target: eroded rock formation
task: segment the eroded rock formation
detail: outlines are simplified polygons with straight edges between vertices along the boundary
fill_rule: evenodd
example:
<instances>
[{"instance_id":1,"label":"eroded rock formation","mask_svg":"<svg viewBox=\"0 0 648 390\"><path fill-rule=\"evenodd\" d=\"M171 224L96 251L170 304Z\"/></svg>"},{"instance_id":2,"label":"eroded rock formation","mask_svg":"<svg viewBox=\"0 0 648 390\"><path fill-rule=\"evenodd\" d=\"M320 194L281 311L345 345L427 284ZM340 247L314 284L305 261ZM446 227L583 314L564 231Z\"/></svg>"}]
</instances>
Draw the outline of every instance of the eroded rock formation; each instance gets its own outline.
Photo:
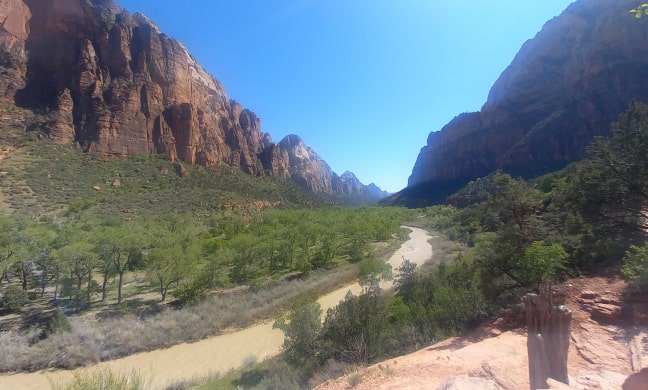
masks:
<instances>
[{"instance_id":1,"label":"eroded rock formation","mask_svg":"<svg viewBox=\"0 0 648 390\"><path fill-rule=\"evenodd\" d=\"M131 15L110 0L0 0L0 99L3 104L12 104L46 113L51 120L44 128L52 139L62 143L76 142L86 151L95 151L107 156L126 157L143 154L166 153L171 159L206 166L224 164L239 168L249 174L261 176L270 174L292 178L309 190L335 194L337 177L323 160L301 142L289 137L276 145L268 134L262 132L260 119L252 112L229 98L220 82L206 72L181 43L167 36L142 14Z\"/></svg>"},{"instance_id":2,"label":"eroded rock formation","mask_svg":"<svg viewBox=\"0 0 648 390\"><path fill-rule=\"evenodd\" d=\"M610 125L633 99L648 100L648 26L641 20L636 20L628 11L638 5L634 0L579 0L572 4L559 16L547 22L539 34L524 44L510 65L493 85L488 98L481 111L459 115L438 132L431 133L414 166L408 187L426 186L426 191L448 192L473 179L484 176L497 169L502 169L515 175L533 176L557 169L584 156L586 147L594 135L606 135Z\"/></svg>"}]
</instances>

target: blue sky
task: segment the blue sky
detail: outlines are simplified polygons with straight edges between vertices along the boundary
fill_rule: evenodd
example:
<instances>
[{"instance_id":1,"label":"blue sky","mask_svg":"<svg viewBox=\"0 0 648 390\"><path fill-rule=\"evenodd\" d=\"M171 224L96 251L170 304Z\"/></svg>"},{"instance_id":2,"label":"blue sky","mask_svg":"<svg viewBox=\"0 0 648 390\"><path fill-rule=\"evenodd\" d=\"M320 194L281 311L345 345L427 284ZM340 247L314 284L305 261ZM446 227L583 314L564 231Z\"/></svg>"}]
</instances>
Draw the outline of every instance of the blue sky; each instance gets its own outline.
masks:
<instances>
[{"instance_id":1,"label":"blue sky","mask_svg":"<svg viewBox=\"0 0 648 390\"><path fill-rule=\"evenodd\" d=\"M132 13L142 12L158 25L164 33L183 42L206 70L222 82L229 96L261 117L262 127L277 142L287 134L298 134L339 174L350 169L365 185L372 182L392 193L405 187L420 148L424 146L429 132L439 130L455 116L463 112L476 111L485 103L490 87L514 57L523 43L539 32L545 22L561 13L573 0L544 0L522 1L500 0L461 2L433 0L115 0Z\"/></svg>"}]
</instances>

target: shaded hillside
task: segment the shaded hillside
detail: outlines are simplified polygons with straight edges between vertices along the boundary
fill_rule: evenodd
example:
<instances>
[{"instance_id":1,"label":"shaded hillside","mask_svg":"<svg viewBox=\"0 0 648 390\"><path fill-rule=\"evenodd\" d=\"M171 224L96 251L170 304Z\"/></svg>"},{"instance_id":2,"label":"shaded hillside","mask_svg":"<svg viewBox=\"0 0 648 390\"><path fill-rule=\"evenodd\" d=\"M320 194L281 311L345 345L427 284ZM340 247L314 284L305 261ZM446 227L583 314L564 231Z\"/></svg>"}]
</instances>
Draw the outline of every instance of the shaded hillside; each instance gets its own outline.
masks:
<instances>
[{"instance_id":1,"label":"shaded hillside","mask_svg":"<svg viewBox=\"0 0 648 390\"><path fill-rule=\"evenodd\" d=\"M253 176L274 176L293 179L309 191L335 194L340 187L332 184L338 179L323 160L315 158L307 162L307 172L291 162L289 156L300 152L293 149L301 147L285 140L276 145L269 134L261 132L261 121L254 113L228 97L221 83L203 69L182 43L167 36L143 14L132 15L110 0L0 0L0 19L5 20L0 29L0 61L2 76L0 83L0 101L7 106L14 105L47 115L47 121L31 130L42 130L58 143L76 143L85 151L113 157L130 157L139 155L166 154L172 159L207 167L225 165L240 169Z\"/></svg>"},{"instance_id":2,"label":"shaded hillside","mask_svg":"<svg viewBox=\"0 0 648 390\"><path fill-rule=\"evenodd\" d=\"M635 20L627 11L637 5L635 1L580 0L572 4L559 16L547 22L539 34L524 44L515 58L492 87L487 101L479 112L460 114L439 131L430 133L426 146L422 148L409 180L408 188L393 199L400 204L417 205L437 203L472 179L484 176L499 168L514 175L531 177L558 169L584 156L586 147L594 136L607 134L610 125L633 99L648 100L648 28L644 22Z\"/></svg>"}]
</instances>

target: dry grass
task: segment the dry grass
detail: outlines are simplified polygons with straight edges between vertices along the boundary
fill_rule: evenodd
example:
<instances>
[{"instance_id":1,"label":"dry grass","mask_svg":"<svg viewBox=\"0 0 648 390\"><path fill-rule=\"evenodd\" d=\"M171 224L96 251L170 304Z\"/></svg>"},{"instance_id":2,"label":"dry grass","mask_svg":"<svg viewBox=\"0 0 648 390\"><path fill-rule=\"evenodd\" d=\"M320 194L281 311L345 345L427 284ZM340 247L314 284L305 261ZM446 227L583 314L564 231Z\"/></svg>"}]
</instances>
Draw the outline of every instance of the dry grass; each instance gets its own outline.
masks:
<instances>
[{"instance_id":1,"label":"dry grass","mask_svg":"<svg viewBox=\"0 0 648 390\"><path fill-rule=\"evenodd\" d=\"M68 318L72 329L68 332L59 331L41 341L42 331L32 331L27 333L9 332L0 335L0 371L31 371L50 367L67 368L79 367L100 361L113 359L138 352L163 348L184 342L196 341L225 332L230 329L242 328L272 317L280 310L289 306L295 298L308 292L321 295L357 278L357 269L350 266L339 270L317 273L306 279L280 283L262 288L209 297L198 305L181 309L168 308L156 314L145 317L132 314L121 316L89 320L75 316Z\"/></svg>"},{"instance_id":2,"label":"dry grass","mask_svg":"<svg viewBox=\"0 0 648 390\"><path fill-rule=\"evenodd\" d=\"M203 384L218 380L223 375L218 371L211 371L208 375L204 376L194 377L170 383L164 386L164 390L181 390L195 388Z\"/></svg>"},{"instance_id":3,"label":"dry grass","mask_svg":"<svg viewBox=\"0 0 648 390\"><path fill-rule=\"evenodd\" d=\"M428 267L444 263L450 263L456 259L458 255L469 250L467 246L459 242L451 241L443 234L436 232L431 232L432 237L429 241L433 249L433 257L431 262L427 262L423 267Z\"/></svg>"},{"instance_id":4,"label":"dry grass","mask_svg":"<svg viewBox=\"0 0 648 390\"><path fill-rule=\"evenodd\" d=\"M360 372L356 371L347 376L347 380L350 386L355 387L361 383L363 379L363 376Z\"/></svg>"},{"instance_id":5,"label":"dry grass","mask_svg":"<svg viewBox=\"0 0 648 390\"><path fill-rule=\"evenodd\" d=\"M78 372L74 374L73 380L69 383L62 386L57 384L53 386L54 390L143 390L147 388L146 382L139 373L134 372L129 375L123 375L115 373L108 368L101 368L83 372Z\"/></svg>"}]
</instances>

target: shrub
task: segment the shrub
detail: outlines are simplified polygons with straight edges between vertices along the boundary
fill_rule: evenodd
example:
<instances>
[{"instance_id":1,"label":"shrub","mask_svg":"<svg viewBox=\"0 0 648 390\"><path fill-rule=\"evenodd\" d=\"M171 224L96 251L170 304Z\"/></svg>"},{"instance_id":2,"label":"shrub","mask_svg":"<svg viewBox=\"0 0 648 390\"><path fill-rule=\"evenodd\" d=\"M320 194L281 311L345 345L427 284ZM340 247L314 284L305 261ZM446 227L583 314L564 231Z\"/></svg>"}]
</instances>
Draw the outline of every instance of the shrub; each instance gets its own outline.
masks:
<instances>
[{"instance_id":1,"label":"shrub","mask_svg":"<svg viewBox=\"0 0 648 390\"><path fill-rule=\"evenodd\" d=\"M56 390L141 390L146 387L140 375L135 373L128 376L115 373L106 367L90 371L80 372L74 373L73 381L64 386L55 386Z\"/></svg>"},{"instance_id":2,"label":"shrub","mask_svg":"<svg viewBox=\"0 0 648 390\"><path fill-rule=\"evenodd\" d=\"M349 384L353 387L355 387L361 383L363 378L362 374L356 371L348 375L347 379Z\"/></svg>"},{"instance_id":3,"label":"shrub","mask_svg":"<svg viewBox=\"0 0 648 390\"><path fill-rule=\"evenodd\" d=\"M2 292L2 296L0 300L0 309L5 310L11 312L15 311L25 305L29 301L27 292L17 285L10 285Z\"/></svg>"},{"instance_id":4,"label":"shrub","mask_svg":"<svg viewBox=\"0 0 648 390\"><path fill-rule=\"evenodd\" d=\"M271 367L268 373L266 373L258 384L251 388L255 390L273 390L277 389L288 390L296 390L302 388L299 384L299 376L297 371L287 364L279 362Z\"/></svg>"},{"instance_id":5,"label":"shrub","mask_svg":"<svg viewBox=\"0 0 648 390\"><path fill-rule=\"evenodd\" d=\"M648 288L648 243L641 247L633 245L631 245L624 258L624 264L621 270L622 273L627 280L632 290L640 290Z\"/></svg>"}]
</instances>

